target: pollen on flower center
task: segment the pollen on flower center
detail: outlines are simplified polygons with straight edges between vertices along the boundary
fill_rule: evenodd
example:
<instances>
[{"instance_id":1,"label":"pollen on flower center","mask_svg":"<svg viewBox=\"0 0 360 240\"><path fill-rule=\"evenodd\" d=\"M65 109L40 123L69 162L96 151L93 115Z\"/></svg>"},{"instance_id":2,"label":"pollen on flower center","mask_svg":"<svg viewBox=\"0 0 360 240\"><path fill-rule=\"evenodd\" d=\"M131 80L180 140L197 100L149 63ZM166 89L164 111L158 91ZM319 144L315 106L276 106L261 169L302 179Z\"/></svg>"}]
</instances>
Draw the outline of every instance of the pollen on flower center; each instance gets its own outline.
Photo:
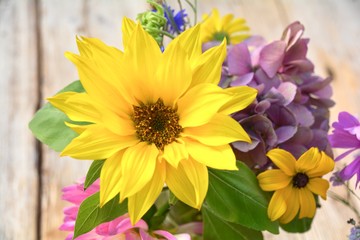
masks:
<instances>
[{"instance_id":1,"label":"pollen on flower center","mask_svg":"<svg viewBox=\"0 0 360 240\"><path fill-rule=\"evenodd\" d=\"M297 173L293 178L293 186L297 188L302 188L306 186L309 181L309 178L306 174L302 173Z\"/></svg>"},{"instance_id":2,"label":"pollen on flower center","mask_svg":"<svg viewBox=\"0 0 360 240\"><path fill-rule=\"evenodd\" d=\"M179 124L179 117L175 109L164 105L163 101L159 98L156 103L146 104L141 103L140 106L133 106L134 110L133 119L135 126L137 137L142 141L150 143L154 143L158 149L163 150L165 145L169 144L174 141L178 138L183 128Z\"/></svg>"}]
</instances>

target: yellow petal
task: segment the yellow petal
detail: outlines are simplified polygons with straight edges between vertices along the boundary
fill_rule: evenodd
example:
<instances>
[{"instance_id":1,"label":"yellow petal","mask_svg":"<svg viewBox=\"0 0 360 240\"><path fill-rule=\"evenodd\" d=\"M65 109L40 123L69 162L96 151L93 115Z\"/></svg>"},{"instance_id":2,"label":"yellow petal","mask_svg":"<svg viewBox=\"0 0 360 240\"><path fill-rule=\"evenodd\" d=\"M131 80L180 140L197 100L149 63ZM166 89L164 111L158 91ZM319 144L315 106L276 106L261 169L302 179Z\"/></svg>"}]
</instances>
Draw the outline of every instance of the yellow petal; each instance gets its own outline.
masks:
<instances>
[{"instance_id":1,"label":"yellow petal","mask_svg":"<svg viewBox=\"0 0 360 240\"><path fill-rule=\"evenodd\" d=\"M128 44L124 52L124 64L123 68L127 73L131 73L126 80L131 83L131 89L134 98L144 103L151 102L155 102L158 100L159 96L154 93L154 86L156 86L158 79L156 79L155 74L159 66L159 60L161 59L162 55L161 51L155 39L144 30L140 24L137 23L129 39Z\"/></svg>"},{"instance_id":2,"label":"yellow petal","mask_svg":"<svg viewBox=\"0 0 360 240\"><path fill-rule=\"evenodd\" d=\"M192 80L192 75L190 67L190 63L187 58L187 52L178 44L172 44L171 46L167 47L163 55L162 62L156 74L157 84L154 89L158 92L158 96L161 96L162 100L164 101L165 105L174 107L177 101L184 93L188 88Z\"/></svg>"},{"instance_id":3,"label":"yellow petal","mask_svg":"<svg viewBox=\"0 0 360 240\"><path fill-rule=\"evenodd\" d=\"M184 159L188 159L188 152L183 141L180 139L178 140L173 142L169 144L164 147L164 151L162 155L162 156L169 164L175 168L177 168L179 162Z\"/></svg>"},{"instance_id":4,"label":"yellow petal","mask_svg":"<svg viewBox=\"0 0 360 240\"><path fill-rule=\"evenodd\" d=\"M271 169L273 170L268 170L259 174L257 177L259 182L260 187L265 191L273 191L278 190L284 188L289 185L292 179L291 177L285 174L282 170L278 169Z\"/></svg>"},{"instance_id":5,"label":"yellow petal","mask_svg":"<svg viewBox=\"0 0 360 240\"><path fill-rule=\"evenodd\" d=\"M244 19L239 18L237 19L236 19L229 24L224 27L224 31L230 33L230 34L241 31L246 31L250 30L248 26L244 25L246 24L246 20Z\"/></svg>"},{"instance_id":6,"label":"yellow petal","mask_svg":"<svg viewBox=\"0 0 360 240\"><path fill-rule=\"evenodd\" d=\"M130 19L126 17L124 17L122 21L122 34L123 44L124 48L130 44L129 41L131 35L134 30L135 26L136 26L135 22Z\"/></svg>"},{"instance_id":7,"label":"yellow petal","mask_svg":"<svg viewBox=\"0 0 360 240\"><path fill-rule=\"evenodd\" d=\"M124 150L123 150L116 153L107 159L105 161L101 170L100 177L100 206L102 206L115 197L120 192L121 180L122 173L121 172L121 161L123 156Z\"/></svg>"},{"instance_id":8,"label":"yellow petal","mask_svg":"<svg viewBox=\"0 0 360 240\"><path fill-rule=\"evenodd\" d=\"M292 155L292 154L284 150L280 149L271 149L267 154L267 155L275 165L281 169L286 175L291 176L295 175L295 168L296 160Z\"/></svg>"},{"instance_id":9,"label":"yellow petal","mask_svg":"<svg viewBox=\"0 0 360 240\"><path fill-rule=\"evenodd\" d=\"M306 173L311 170L317 167L319 163L318 164L319 159L320 161L321 155L318 149L313 147L311 148L300 156L296 163L296 171L299 172Z\"/></svg>"},{"instance_id":10,"label":"yellow petal","mask_svg":"<svg viewBox=\"0 0 360 240\"><path fill-rule=\"evenodd\" d=\"M120 81L122 74L118 77L118 70L115 75L114 70L117 68L107 69L102 69L97 66L94 61L85 57L74 54L68 52L64 55L77 66L78 71L81 82L86 92L91 98L95 102L101 105L110 109L115 112L121 111L125 111L128 113L132 106L134 100L128 96L127 92L120 92L124 88L121 83L125 81ZM107 80L112 79L111 82ZM116 84L112 82L118 82Z\"/></svg>"},{"instance_id":11,"label":"yellow petal","mask_svg":"<svg viewBox=\"0 0 360 240\"><path fill-rule=\"evenodd\" d=\"M320 177L330 172L334 169L335 164L334 160L330 157L326 155L326 153L321 151L320 153L321 155L319 158L317 165L313 168L306 172L309 177Z\"/></svg>"},{"instance_id":12,"label":"yellow petal","mask_svg":"<svg viewBox=\"0 0 360 240\"><path fill-rule=\"evenodd\" d=\"M251 142L251 141L248 135L239 123L229 116L221 114L216 114L209 122L203 125L196 127L192 127L184 128L182 135L187 136L200 142L206 145L213 146L219 146L227 144L232 142L239 141Z\"/></svg>"},{"instance_id":13,"label":"yellow petal","mask_svg":"<svg viewBox=\"0 0 360 240\"><path fill-rule=\"evenodd\" d=\"M87 125L80 125L74 124L67 122L65 122L65 125L72 129L74 131L79 134L83 133L88 127Z\"/></svg>"},{"instance_id":14,"label":"yellow petal","mask_svg":"<svg viewBox=\"0 0 360 240\"><path fill-rule=\"evenodd\" d=\"M310 179L307 185L306 186L310 191L316 194L321 196L324 200L326 200L327 196L326 194L329 187L329 183L327 180L320 178L310 178Z\"/></svg>"},{"instance_id":15,"label":"yellow petal","mask_svg":"<svg viewBox=\"0 0 360 240\"><path fill-rule=\"evenodd\" d=\"M280 218L285 212L287 208L284 197L283 196L282 190L277 190L279 191L275 191L270 201L267 212L269 217L272 220L270 221L274 221Z\"/></svg>"},{"instance_id":16,"label":"yellow petal","mask_svg":"<svg viewBox=\"0 0 360 240\"><path fill-rule=\"evenodd\" d=\"M300 219L305 217L312 218L314 217L316 210L316 204L314 196L307 188L301 188L299 192L300 202L300 210L299 217Z\"/></svg>"},{"instance_id":17,"label":"yellow petal","mask_svg":"<svg viewBox=\"0 0 360 240\"><path fill-rule=\"evenodd\" d=\"M238 87L233 87L225 89L226 92L233 95L233 98L224 105L223 105L219 111L221 113L228 115L240 110L244 109L252 103L256 97L257 93L257 90L253 88L245 86L240 86Z\"/></svg>"},{"instance_id":18,"label":"yellow petal","mask_svg":"<svg viewBox=\"0 0 360 240\"><path fill-rule=\"evenodd\" d=\"M219 87L213 84L203 83L204 84L199 84L189 90L183 97L179 99L178 104L178 111L180 119L179 123L183 128L188 127L192 127L201 125L205 124L211 120L221 107L226 103L232 99L232 96Z\"/></svg>"},{"instance_id":19,"label":"yellow petal","mask_svg":"<svg viewBox=\"0 0 360 240\"><path fill-rule=\"evenodd\" d=\"M128 148L124 153L122 160L121 168L122 174L122 181L120 195L120 200L121 202L126 198L136 193L142 189L151 179L154 173L155 168L159 151L154 144L149 145L148 143L144 142L137 143L138 144Z\"/></svg>"},{"instance_id":20,"label":"yellow petal","mask_svg":"<svg viewBox=\"0 0 360 240\"><path fill-rule=\"evenodd\" d=\"M167 163L166 170L166 183L171 191L178 199L190 206L197 209L200 209L207 192L208 186L208 171L205 165L199 163L189 158L188 160L184 160L180 162L177 169L168 164Z\"/></svg>"},{"instance_id":21,"label":"yellow petal","mask_svg":"<svg viewBox=\"0 0 360 240\"><path fill-rule=\"evenodd\" d=\"M100 121L101 116L98 109L94 106L92 101L88 97L85 93L65 92L64 93L60 93L53 97L47 99L52 105L60 110L66 114L71 120L75 121L86 122L90 122L95 123ZM79 100L77 103L71 102L69 104L69 99L75 96Z\"/></svg>"},{"instance_id":22,"label":"yellow petal","mask_svg":"<svg viewBox=\"0 0 360 240\"><path fill-rule=\"evenodd\" d=\"M166 174L165 162L157 163L156 167L155 172L149 182L139 191L135 194L128 198L128 210L132 224L135 225L148 210L156 200L160 193L164 185L165 178Z\"/></svg>"},{"instance_id":23,"label":"yellow petal","mask_svg":"<svg viewBox=\"0 0 360 240\"><path fill-rule=\"evenodd\" d=\"M193 63L195 64L193 72L193 79L191 85L192 86L202 83L209 83L218 84L220 80L221 76L222 66L224 59L226 56L226 41L224 40L220 45L212 48L206 51L197 59Z\"/></svg>"},{"instance_id":24,"label":"yellow petal","mask_svg":"<svg viewBox=\"0 0 360 240\"><path fill-rule=\"evenodd\" d=\"M199 24L195 26L186 30L172 41L171 41L167 47L168 48L173 46L171 45L175 45L180 44L184 50L188 53L188 57L191 61L191 59L195 59L202 54L202 47L200 39L200 26Z\"/></svg>"},{"instance_id":25,"label":"yellow petal","mask_svg":"<svg viewBox=\"0 0 360 240\"><path fill-rule=\"evenodd\" d=\"M252 35L248 34L243 34L241 35L234 35L230 37L230 42L233 44L237 44L250 37Z\"/></svg>"},{"instance_id":26,"label":"yellow petal","mask_svg":"<svg viewBox=\"0 0 360 240\"><path fill-rule=\"evenodd\" d=\"M78 159L88 160L103 159L110 157L117 152L123 149L134 145L139 142L139 141L135 135L125 136L120 136L113 133L103 127L102 127L95 124L91 125L87 125L87 129L81 134L70 142L60 155L63 156L69 156Z\"/></svg>"},{"instance_id":27,"label":"yellow petal","mask_svg":"<svg viewBox=\"0 0 360 240\"><path fill-rule=\"evenodd\" d=\"M298 189L294 189L291 185L284 189L283 193L284 197L287 207L286 212L279 218L280 222L284 224L288 223L295 218L298 212L300 207L299 196L299 191Z\"/></svg>"},{"instance_id":28,"label":"yellow petal","mask_svg":"<svg viewBox=\"0 0 360 240\"><path fill-rule=\"evenodd\" d=\"M186 144L186 148L192 158L196 161L209 167L217 169L230 170L236 170L238 169L236 165L236 159L234 153L229 145L217 146L216 147L212 146L208 146L188 138L183 138Z\"/></svg>"}]
</instances>

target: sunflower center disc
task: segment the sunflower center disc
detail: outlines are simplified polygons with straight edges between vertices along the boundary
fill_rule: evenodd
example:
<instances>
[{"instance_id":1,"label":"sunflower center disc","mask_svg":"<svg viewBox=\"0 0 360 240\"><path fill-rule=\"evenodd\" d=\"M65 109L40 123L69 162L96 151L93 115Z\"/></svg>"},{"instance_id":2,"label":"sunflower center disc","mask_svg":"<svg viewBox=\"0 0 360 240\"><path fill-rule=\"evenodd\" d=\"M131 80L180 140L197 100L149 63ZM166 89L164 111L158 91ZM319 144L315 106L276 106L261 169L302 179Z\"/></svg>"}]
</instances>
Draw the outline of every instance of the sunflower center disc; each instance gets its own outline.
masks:
<instances>
[{"instance_id":1,"label":"sunflower center disc","mask_svg":"<svg viewBox=\"0 0 360 240\"><path fill-rule=\"evenodd\" d=\"M302 173L297 173L293 178L293 186L298 188L302 188L306 186L309 181L309 177L306 174Z\"/></svg>"},{"instance_id":2,"label":"sunflower center disc","mask_svg":"<svg viewBox=\"0 0 360 240\"><path fill-rule=\"evenodd\" d=\"M156 103L152 104L145 104L141 103L140 106L134 106L134 112L133 119L135 126L136 131L138 138L142 141L150 143L154 143L157 148L163 150L165 145L169 144L174 141L179 137L182 128L179 124L179 117L175 110L171 107L165 106L162 100L158 99Z\"/></svg>"},{"instance_id":3,"label":"sunflower center disc","mask_svg":"<svg viewBox=\"0 0 360 240\"><path fill-rule=\"evenodd\" d=\"M228 44L230 43L230 39L229 35L225 32L217 32L213 34L213 40L221 42L221 40L222 42L225 37Z\"/></svg>"}]
</instances>

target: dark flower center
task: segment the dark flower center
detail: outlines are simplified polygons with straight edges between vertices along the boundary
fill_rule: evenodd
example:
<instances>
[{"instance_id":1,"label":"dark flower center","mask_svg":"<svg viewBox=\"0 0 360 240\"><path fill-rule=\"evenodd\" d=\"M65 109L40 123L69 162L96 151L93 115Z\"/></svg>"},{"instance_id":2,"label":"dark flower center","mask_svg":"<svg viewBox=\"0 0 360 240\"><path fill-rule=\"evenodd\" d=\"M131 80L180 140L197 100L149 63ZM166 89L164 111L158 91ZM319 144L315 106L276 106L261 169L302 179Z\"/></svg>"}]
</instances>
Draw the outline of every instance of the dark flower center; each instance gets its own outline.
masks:
<instances>
[{"instance_id":1,"label":"dark flower center","mask_svg":"<svg viewBox=\"0 0 360 240\"><path fill-rule=\"evenodd\" d=\"M163 150L165 145L169 144L174 141L178 138L183 128L179 124L179 117L175 109L164 105L162 99L158 99L156 103L150 104L145 104L141 103L140 106L133 106L134 110L133 120L135 124L136 133L138 138L142 141L150 143L154 143L158 149Z\"/></svg>"},{"instance_id":2,"label":"dark flower center","mask_svg":"<svg viewBox=\"0 0 360 240\"><path fill-rule=\"evenodd\" d=\"M229 43L230 45L230 39L229 35L225 32L217 32L213 34L213 40L221 42L221 40L222 42L225 37L228 45Z\"/></svg>"},{"instance_id":3,"label":"dark flower center","mask_svg":"<svg viewBox=\"0 0 360 240\"><path fill-rule=\"evenodd\" d=\"M306 186L309 181L309 178L306 174L302 173L297 173L293 178L293 186L297 188L302 188Z\"/></svg>"}]
</instances>

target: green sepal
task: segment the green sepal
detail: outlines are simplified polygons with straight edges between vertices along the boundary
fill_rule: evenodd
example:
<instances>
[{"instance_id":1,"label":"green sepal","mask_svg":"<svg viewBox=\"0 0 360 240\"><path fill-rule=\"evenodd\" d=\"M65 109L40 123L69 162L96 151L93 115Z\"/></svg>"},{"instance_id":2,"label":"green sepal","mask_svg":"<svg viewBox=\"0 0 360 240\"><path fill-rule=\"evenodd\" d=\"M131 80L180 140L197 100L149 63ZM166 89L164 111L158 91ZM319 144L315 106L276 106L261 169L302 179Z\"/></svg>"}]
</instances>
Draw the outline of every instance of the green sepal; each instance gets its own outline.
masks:
<instances>
[{"instance_id":1,"label":"green sepal","mask_svg":"<svg viewBox=\"0 0 360 240\"><path fill-rule=\"evenodd\" d=\"M254 173L242 162L238 161L236 166L240 169L236 171L228 171L209 169L209 187L204 205L202 206L222 219L226 221L242 225L248 228L261 231L264 230L277 234L279 233L279 225L277 221L273 222L268 218L267 211L270 195L266 193L259 187L257 179Z\"/></svg>"},{"instance_id":2,"label":"green sepal","mask_svg":"<svg viewBox=\"0 0 360 240\"><path fill-rule=\"evenodd\" d=\"M99 178L100 178L100 175L102 167L105 162L105 160L94 160L91 165L87 173L84 185L84 189L86 190L91 184Z\"/></svg>"},{"instance_id":3,"label":"green sepal","mask_svg":"<svg viewBox=\"0 0 360 240\"><path fill-rule=\"evenodd\" d=\"M54 107L50 103L46 103L42 108L38 110L29 124L29 127L36 138L54 150L58 152L62 151L70 142L74 138L79 135L64 124L67 122L74 123L61 111ZM74 81L59 92L58 93L70 91L77 92L83 92L85 91L83 87L79 81Z\"/></svg>"},{"instance_id":4,"label":"green sepal","mask_svg":"<svg viewBox=\"0 0 360 240\"><path fill-rule=\"evenodd\" d=\"M308 231L311 227L312 221L314 219L310 218L305 218L299 219L297 215L292 221L286 224L280 224L281 228L288 232L293 233L303 233Z\"/></svg>"},{"instance_id":5,"label":"green sepal","mask_svg":"<svg viewBox=\"0 0 360 240\"><path fill-rule=\"evenodd\" d=\"M204 239L211 240L235 239L238 240L262 240L263 238L262 232L247 228L239 224L229 222L217 216L210 211L206 208L203 208L202 210L204 226Z\"/></svg>"},{"instance_id":6,"label":"green sepal","mask_svg":"<svg viewBox=\"0 0 360 240\"><path fill-rule=\"evenodd\" d=\"M74 236L73 239L77 237L90 231L102 223L111 221L120 216L128 212L127 205L127 199L120 203L119 202L119 195L116 195L113 199L108 202L101 208L99 202L100 198L99 191L84 200L81 204L78 213L75 224Z\"/></svg>"}]
</instances>

